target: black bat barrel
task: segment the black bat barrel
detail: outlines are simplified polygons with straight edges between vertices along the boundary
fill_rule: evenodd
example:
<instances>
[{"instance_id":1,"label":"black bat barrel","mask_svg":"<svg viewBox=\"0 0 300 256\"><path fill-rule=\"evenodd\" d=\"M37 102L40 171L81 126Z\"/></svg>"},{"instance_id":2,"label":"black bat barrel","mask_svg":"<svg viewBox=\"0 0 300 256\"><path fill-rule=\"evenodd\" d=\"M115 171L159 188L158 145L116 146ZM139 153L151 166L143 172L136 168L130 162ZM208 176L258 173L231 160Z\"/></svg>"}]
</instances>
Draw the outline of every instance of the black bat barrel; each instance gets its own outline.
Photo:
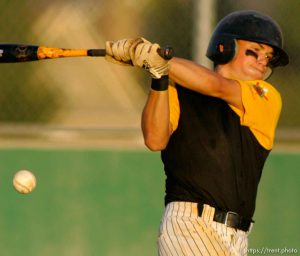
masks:
<instances>
[{"instance_id":1,"label":"black bat barrel","mask_svg":"<svg viewBox=\"0 0 300 256\"><path fill-rule=\"evenodd\" d=\"M38 60L37 52L38 50L38 46L30 45L15 44L7 43L1 43L0 46L0 63L7 63L22 62L33 61Z\"/></svg>"}]
</instances>

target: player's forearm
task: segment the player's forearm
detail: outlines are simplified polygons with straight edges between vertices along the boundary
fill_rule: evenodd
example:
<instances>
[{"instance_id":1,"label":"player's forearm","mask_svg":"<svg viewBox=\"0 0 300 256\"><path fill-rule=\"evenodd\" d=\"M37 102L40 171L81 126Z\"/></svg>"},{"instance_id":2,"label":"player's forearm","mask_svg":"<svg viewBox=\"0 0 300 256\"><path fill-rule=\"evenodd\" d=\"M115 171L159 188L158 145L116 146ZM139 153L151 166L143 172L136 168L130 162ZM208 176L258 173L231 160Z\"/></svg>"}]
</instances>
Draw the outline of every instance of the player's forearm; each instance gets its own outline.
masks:
<instances>
[{"instance_id":1,"label":"player's forearm","mask_svg":"<svg viewBox=\"0 0 300 256\"><path fill-rule=\"evenodd\" d=\"M170 125L169 111L169 107L168 90L159 92L151 90L149 93L148 99L142 114L142 128L144 139L146 145L150 150L157 151L164 149L168 143L171 132Z\"/></svg>"},{"instance_id":2,"label":"player's forearm","mask_svg":"<svg viewBox=\"0 0 300 256\"><path fill-rule=\"evenodd\" d=\"M213 96L217 96L220 87L220 83L219 76L214 72L208 69L189 60L184 59L180 58L173 58L170 62L169 78L175 82L189 89L208 95Z\"/></svg>"}]
</instances>

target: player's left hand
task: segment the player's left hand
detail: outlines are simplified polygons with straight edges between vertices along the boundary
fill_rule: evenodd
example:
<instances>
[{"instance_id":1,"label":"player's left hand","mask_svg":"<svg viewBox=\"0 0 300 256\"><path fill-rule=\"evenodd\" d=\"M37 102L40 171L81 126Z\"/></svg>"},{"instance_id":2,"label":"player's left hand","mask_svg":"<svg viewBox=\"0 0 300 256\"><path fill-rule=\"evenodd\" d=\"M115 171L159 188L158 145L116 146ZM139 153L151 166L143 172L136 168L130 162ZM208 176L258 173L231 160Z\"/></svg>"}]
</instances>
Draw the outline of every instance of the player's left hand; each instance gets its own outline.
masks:
<instances>
[{"instance_id":1,"label":"player's left hand","mask_svg":"<svg viewBox=\"0 0 300 256\"><path fill-rule=\"evenodd\" d=\"M132 64L135 66L143 68L150 72L151 76L154 78L158 79L162 77L163 76L168 75L169 67L168 61L163 58L159 55L157 51L160 47L159 44L153 44L149 42L144 39L145 41L144 43L140 43L131 48L130 52L131 56Z\"/></svg>"}]
</instances>

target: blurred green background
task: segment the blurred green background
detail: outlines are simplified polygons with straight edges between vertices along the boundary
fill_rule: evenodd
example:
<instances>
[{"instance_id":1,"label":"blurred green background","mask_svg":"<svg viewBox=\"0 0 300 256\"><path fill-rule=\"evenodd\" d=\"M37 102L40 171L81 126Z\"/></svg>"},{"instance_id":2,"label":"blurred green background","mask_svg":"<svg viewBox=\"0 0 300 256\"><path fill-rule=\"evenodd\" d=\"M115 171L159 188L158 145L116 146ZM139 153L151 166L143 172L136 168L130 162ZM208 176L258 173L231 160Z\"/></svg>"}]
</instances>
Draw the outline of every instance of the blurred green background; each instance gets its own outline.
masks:
<instances>
[{"instance_id":1,"label":"blurred green background","mask_svg":"<svg viewBox=\"0 0 300 256\"><path fill-rule=\"evenodd\" d=\"M144 146L140 126L140 117L149 86L149 77L142 70L110 64L101 58L68 58L27 63L0 64L0 200L1 204L0 227L0 255L15 256L25 255L38 256L59 255L63 256L118 255L156 255L156 236L163 208L164 186L164 174L159 154L148 151ZM106 41L130 37L142 36L161 45L172 45L177 56L188 58L207 66L211 65L205 57L205 50L213 28L218 20L229 12L244 9L254 9L270 15L281 25L284 35L284 45L290 56L290 65L285 68L279 68L269 80L282 93L283 107L273 151L267 161L258 192L257 209L254 218L256 222L250 236L250 248L295 249L300 255L300 224L298 219L300 208L299 196L300 162L299 74L300 56L299 44L300 0L167 0L163 1L151 0L49 0L10 1L0 0L1 16L0 42L14 42L66 48L103 48ZM20 169L30 169L37 177L37 189L29 195L18 194L12 187L12 176Z\"/></svg>"},{"instance_id":2,"label":"blurred green background","mask_svg":"<svg viewBox=\"0 0 300 256\"><path fill-rule=\"evenodd\" d=\"M0 150L1 185L0 190L1 195L0 242L0 249L1 255L79 255L155 255L155 247L157 228L163 208L163 177L158 155L142 151L98 150L15 150ZM11 182L13 173L20 168L30 169L35 173L38 183L35 191L29 195L18 194L13 188Z\"/></svg>"},{"instance_id":3,"label":"blurred green background","mask_svg":"<svg viewBox=\"0 0 300 256\"><path fill-rule=\"evenodd\" d=\"M164 177L158 154L140 150L119 150L15 149L1 149L0 154L1 183L0 190L1 199L0 238L0 249L1 255L17 256L22 255L59 255L63 256L100 255L116 256L121 255L156 255L156 237L161 216L163 211ZM300 224L298 220L300 207L299 196L300 163L299 154L276 153L271 155L268 161L261 181L257 204L257 210L254 218L256 222L250 236L250 243L249 248L259 249L263 248L276 249L293 249L300 252L299 243L299 234ZM12 187L12 178L15 172L20 169L29 169L35 173L38 183L35 191L28 195L17 194Z\"/></svg>"}]
</instances>

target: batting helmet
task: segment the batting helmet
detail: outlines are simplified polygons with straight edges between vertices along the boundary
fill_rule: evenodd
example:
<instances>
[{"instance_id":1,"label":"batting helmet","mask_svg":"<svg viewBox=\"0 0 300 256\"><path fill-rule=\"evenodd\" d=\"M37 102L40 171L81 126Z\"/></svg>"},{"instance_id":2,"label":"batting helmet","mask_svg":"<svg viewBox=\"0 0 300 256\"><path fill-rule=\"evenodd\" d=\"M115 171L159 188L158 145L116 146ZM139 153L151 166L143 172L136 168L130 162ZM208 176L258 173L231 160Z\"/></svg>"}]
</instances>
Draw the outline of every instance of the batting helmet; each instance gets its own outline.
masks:
<instances>
[{"instance_id":1,"label":"batting helmet","mask_svg":"<svg viewBox=\"0 0 300 256\"><path fill-rule=\"evenodd\" d=\"M270 67L284 66L289 63L289 58L286 52L282 49L283 45L283 38L281 30L278 24L270 17L256 11L236 11L226 16L217 24L210 41L207 51L206 56L216 64L224 64L230 61L235 56L235 39L241 39L266 44L272 47L274 51L274 56L269 62Z\"/></svg>"}]
</instances>

